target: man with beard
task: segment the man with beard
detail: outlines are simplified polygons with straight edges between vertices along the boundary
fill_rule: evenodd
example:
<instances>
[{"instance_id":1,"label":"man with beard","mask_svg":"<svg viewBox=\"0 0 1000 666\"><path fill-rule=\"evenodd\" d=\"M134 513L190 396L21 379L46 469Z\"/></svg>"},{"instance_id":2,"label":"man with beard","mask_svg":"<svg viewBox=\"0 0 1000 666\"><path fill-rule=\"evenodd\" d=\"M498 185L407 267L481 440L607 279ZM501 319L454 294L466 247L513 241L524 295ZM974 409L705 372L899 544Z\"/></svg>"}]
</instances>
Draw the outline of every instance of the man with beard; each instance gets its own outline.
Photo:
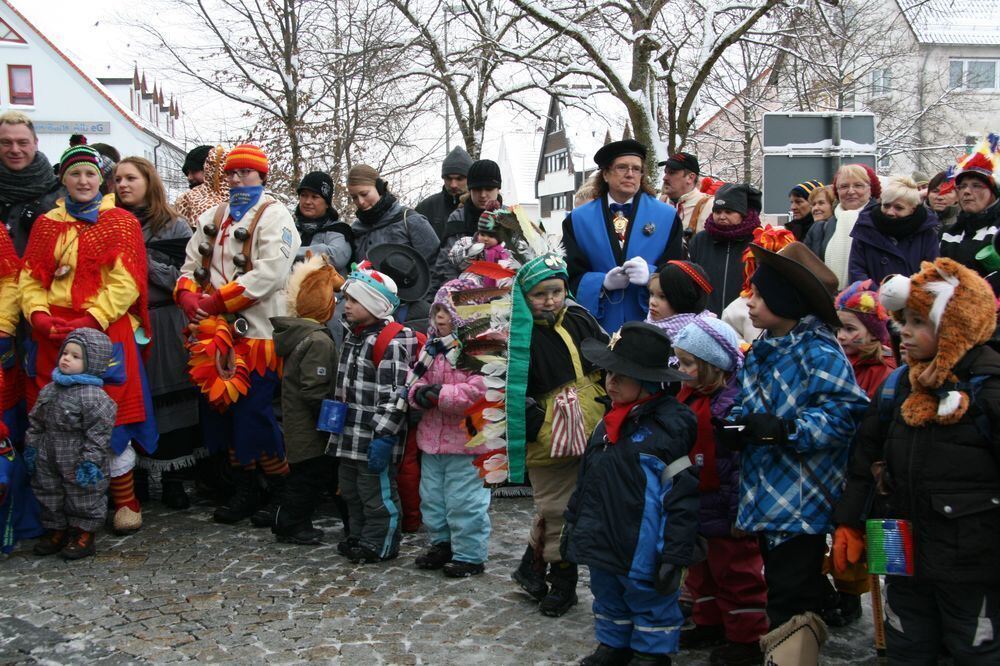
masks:
<instances>
[{"instance_id":1,"label":"man with beard","mask_svg":"<svg viewBox=\"0 0 1000 666\"><path fill-rule=\"evenodd\" d=\"M46 156L38 150L38 140L31 120L23 113L11 111L0 115L0 217L6 225L18 256L23 255L33 222L37 217L53 208L61 187Z\"/></svg>"},{"instance_id":2,"label":"man with beard","mask_svg":"<svg viewBox=\"0 0 1000 666\"><path fill-rule=\"evenodd\" d=\"M444 240L446 223L451 213L459 207L461 196L467 192L467 175L472 162L471 158L464 148L457 146L451 150L442 163L442 173L443 185L442 190L424 199L416 206L415 210L426 218L432 225L440 240Z\"/></svg>"},{"instance_id":3,"label":"man with beard","mask_svg":"<svg viewBox=\"0 0 1000 666\"><path fill-rule=\"evenodd\" d=\"M187 153L182 169L183 173L187 179L189 184L189 190L205 182L204 165L211 149L210 145L199 145Z\"/></svg>"}]
</instances>

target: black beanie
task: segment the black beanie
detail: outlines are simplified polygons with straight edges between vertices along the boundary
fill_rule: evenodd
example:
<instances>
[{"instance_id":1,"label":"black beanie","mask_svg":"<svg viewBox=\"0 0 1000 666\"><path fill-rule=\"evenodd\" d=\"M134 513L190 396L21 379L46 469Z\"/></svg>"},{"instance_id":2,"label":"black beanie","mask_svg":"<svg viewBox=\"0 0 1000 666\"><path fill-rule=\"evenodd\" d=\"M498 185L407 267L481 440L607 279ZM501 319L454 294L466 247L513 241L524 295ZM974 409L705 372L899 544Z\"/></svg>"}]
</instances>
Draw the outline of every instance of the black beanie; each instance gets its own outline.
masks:
<instances>
[{"instance_id":1,"label":"black beanie","mask_svg":"<svg viewBox=\"0 0 1000 666\"><path fill-rule=\"evenodd\" d=\"M460 146L456 146L448 154L445 158L442 164L442 178L452 175L468 176L469 168L473 162L470 156L465 149Z\"/></svg>"},{"instance_id":2,"label":"black beanie","mask_svg":"<svg viewBox=\"0 0 1000 666\"><path fill-rule=\"evenodd\" d=\"M467 176L467 186L470 190L476 188L485 189L500 188L502 185L500 167L496 162L487 159L474 161L469 168Z\"/></svg>"},{"instance_id":3,"label":"black beanie","mask_svg":"<svg viewBox=\"0 0 1000 666\"><path fill-rule=\"evenodd\" d=\"M187 153L182 169L183 174L186 176L193 172L202 171L204 168L204 164L211 150L211 146L207 145L201 145L196 147Z\"/></svg>"},{"instance_id":4,"label":"black beanie","mask_svg":"<svg viewBox=\"0 0 1000 666\"><path fill-rule=\"evenodd\" d=\"M760 190L750 184L738 184L726 183L717 190L714 196L713 211L721 209L731 210L746 216L750 208L760 212L762 208L762 194Z\"/></svg>"},{"instance_id":5,"label":"black beanie","mask_svg":"<svg viewBox=\"0 0 1000 666\"><path fill-rule=\"evenodd\" d=\"M313 171L304 176L297 189L297 193L306 190L313 192L322 197L328 206L333 205L331 204L333 185L331 177L327 173L319 171Z\"/></svg>"},{"instance_id":6,"label":"black beanie","mask_svg":"<svg viewBox=\"0 0 1000 666\"><path fill-rule=\"evenodd\" d=\"M788 278L766 264L760 263L751 278L751 282L757 289L760 296L769 310L776 316L792 320L798 320L810 313L810 308L801 298L799 293L794 287L789 288Z\"/></svg>"},{"instance_id":7,"label":"black beanie","mask_svg":"<svg viewBox=\"0 0 1000 666\"><path fill-rule=\"evenodd\" d=\"M671 307L677 314L688 313L696 314L705 310L709 294L694 281L682 267L672 263L666 263L658 272L659 285ZM708 276L700 265L690 262L684 262L703 277L705 284L709 283Z\"/></svg>"}]
</instances>

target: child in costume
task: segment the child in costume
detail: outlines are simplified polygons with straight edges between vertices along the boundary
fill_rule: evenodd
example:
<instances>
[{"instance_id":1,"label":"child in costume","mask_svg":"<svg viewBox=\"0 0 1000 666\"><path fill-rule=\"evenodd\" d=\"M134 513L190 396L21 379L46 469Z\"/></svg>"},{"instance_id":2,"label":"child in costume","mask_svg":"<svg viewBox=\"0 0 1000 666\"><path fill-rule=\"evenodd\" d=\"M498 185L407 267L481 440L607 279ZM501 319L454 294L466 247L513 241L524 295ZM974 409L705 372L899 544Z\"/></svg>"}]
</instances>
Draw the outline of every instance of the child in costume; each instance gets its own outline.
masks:
<instances>
[{"instance_id":1,"label":"child in costume","mask_svg":"<svg viewBox=\"0 0 1000 666\"><path fill-rule=\"evenodd\" d=\"M721 320L733 327L743 341L753 342L763 332L751 323L747 304L752 293L751 279L756 269L756 261L750 248L748 246L743 253L743 284L739 296L727 304L721 315ZM794 233L786 228L767 226L754 229L753 243L773 252L777 252L787 245L796 240Z\"/></svg>"},{"instance_id":2,"label":"child in costume","mask_svg":"<svg viewBox=\"0 0 1000 666\"><path fill-rule=\"evenodd\" d=\"M885 379L897 365L889 350L890 337L887 325L888 315L878 300L877 287L870 279L853 283L838 295L834 305L842 325L837 334L838 341L851 363L857 382L871 400ZM832 574L837 596L823 614L823 619L829 626L838 627L846 626L861 618L861 595L870 591L870 577L864 563L849 567L847 571L839 572L832 567L829 556L823 569Z\"/></svg>"},{"instance_id":3,"label":"child in costume","mask_svg":"<svg viewBox=\"0 0 1000 666\"><path fill-rule=\"evenodd\" d=\"M696 439L697 423L693 413L664 390L663 384L689 378L667 364L672 350L664 332L642 321L625 323L607 346L594 338L582 342L584 356L607 372L606 387L612 406L592 435L581 463L578 484L566 508L562 540L564 559L589 566L598 649L581 664L671 664L670 654L677 652L683 616L678 603L683 572L695 559L698 524L698 476L688 455Z\"/></svg>"},{"instance_id":4,"label":"child in costume","mask_svg":"<svg viewBox=\"0 0 1000 666\"><path fill-rule=\"evenodd\" d=\"M649 292L649 310L645 321L663 330L671 341L688 324L698 318L716 318L715 314L705 308L708 298L713 290L707 275L701 266L687 261L669 260L658 272L651 275L648 286ZM676 366L676 358L671 365Z\"/></svg>"},{"instance_id":5,"label":"child in costume","mask_svg":"<svg viewBox=\"0 0 1000 666\"><path fill-rule=\"evenodd\" d=\"M523 483L527 467L533 492L535 514L528 544L519 566L511 578L540 603L540 611L547 616L560 617L576 603L577 564L563 559L560 553L559 540L566 505L575 487L586 439L603 416L603 409L594 399L604 396L599 370L579 355L582 341L593 338L606 344L607 335L587 310L567 300L568 273L564 258L548 252L525 263L515 277L510 331L506 397L509 479L516 483Z\"/></svg>"},{"instance_id":6,"label":"child in costume","mask_svg":"<svg viewBox=\"0 0 1000 666\"><path fill-rule=\"evenodd\" d=\"M707 559L691 566L685 585L693 600L692 620L695 627L681 632L681 648L696 649L726 643L711 652L711 664L759 664L762 657L758 640L767 631L766 600L767 591L762 571L763 565L757 539L734 531L739 501L739 454L718 441L712 426L712 421L726 418L740 394L737 376L744 363L737 333L724 322L714 319L698 319L687 325L674 339L674 351L679 360L679 370L693 378L685 382L676 398L691 408L698 420L698 437L690 458L699 468L699 534L708 541Z\"/></svg>"},{"instance_id":7,"label":"child in costume","mask_svg":"<svg viewBox=\"0 0 1000 666\"><path fill-rule=\"evenodd\" d=\"M42 389L29 416L30 425L26 434L25 459L32 474L32 487L41 507L41 522L47 533L34 545L34 554L43 556L59 553L66 559L79 559L96 554L95 531L104 523L107 511L106 493L109 485L111 450L109 445L116 418L117 404L104 390L102 376L107 370L113 354L112 342L105 333L89 328L78 328L68 334L60 349L58 363L52 370L52 381Z\"/></svg>"},{"instance_id":8,"label":"child in costume","mask_svg":"<svg viewBox=\"0 0 1000 666\"><path fill-rule=\"evenodd\" d=\"M323 400L332 396L336 380L336 345L327 323L333 315L336 291L344 284L344 280L330 263L325 254L312 255L308 250L304 261L296 264L287 283L288 316L270 318L274 329L275 352L283 359L281 400L283 432L290 473L279 498L272 531L279 540L304 545L320 544L323 532L312 525L312 513L323 491L332 486L332 461L325 453L328 434L316 428Z\"/></svg>"},{"instance_id":9,"label":"child in costume","mask_svg":"<svg viewBox=\"0 0 1000 666\"><path fill-rule=\"evenodd\" d=\"M480 287L480 283L467 279L457 279L445 283L438 291L430 311L429 339L410 374L419 376L408 389L411 408L423 410L417 429L417 443L422 452L420 488L421 510L431 541L431 548L416 558L417 567L424 569L441 569L448 577L465 577L483 573L491 527L488 511L491 497L470 457L482 454L487 450L485 446L467 448L471 434L466 423L466 412L484 397L486 388L483 377L461 365L462 347L457 333L461 322L451 296L456 292Z\"/></svg>"},{"instance_id":10,"label":"child in costume","mask_svg":"<svg viewBox=\"0 0 1000 666\"><path fill-rule=\"evenodd\" d=\"M407 415L404 389L410 364L417 353L417 338L411 329L403 327L389 340L377 365L374 354L380 333L388 326L399 303L396 284L389 277L363 265L352 271L343 287L345 324L348 328L339 360L334 398L347 404L343 431L330 437L327 454L339 458L339 485L349 513L349 537L338 545L338 551L353 562L371 563L397 558L401 532L401 510L396 478L398 465L402 457Z\"/></svg>"},{"instance_id":11,"label":"child in costume","mask_svg":"<svg viewBox=\"0 0 1000 666\"><path fill-rule=\"evenodd\" d=\"M886 641L890 664L935 664L944 647L957 664L1000 663L1000 645L995 632L1000 623L1000 442L1000 355L986 345L996 327L995 300L989 285L974 271L949 258L939 258L911 277L891 277L880 289L880 301L901 326L902 344L908 364L895 371L875 397L859 428L847 485L835 512L834 560L838 569L863 561L866 519L896 519L908 523L913 545L912 575L886 575Z\"/></svg>"},{"instance_id":12,"label":"child in costume","mask_svg":"<svg viewBox=\"0 0 1000 666\"><path fill-rule=\"evenodd\" d=\"M767 611L771 632L762 638L762 649L777 663L815 664L826 631L820 616L832 591L822 569L827 534L833 530L832 509L842 488L849 450L856 423L868 403L833 332L840 324L832 300L837 277L803 244L795 241L776 254L753 244L751 248L757 262L748 308L753 324L767 333L753 343L740 376L741 396L719 432L726 447L741 451L740 500L736 528L759 537L768 590Z\"/></svg>"}]
</instances>

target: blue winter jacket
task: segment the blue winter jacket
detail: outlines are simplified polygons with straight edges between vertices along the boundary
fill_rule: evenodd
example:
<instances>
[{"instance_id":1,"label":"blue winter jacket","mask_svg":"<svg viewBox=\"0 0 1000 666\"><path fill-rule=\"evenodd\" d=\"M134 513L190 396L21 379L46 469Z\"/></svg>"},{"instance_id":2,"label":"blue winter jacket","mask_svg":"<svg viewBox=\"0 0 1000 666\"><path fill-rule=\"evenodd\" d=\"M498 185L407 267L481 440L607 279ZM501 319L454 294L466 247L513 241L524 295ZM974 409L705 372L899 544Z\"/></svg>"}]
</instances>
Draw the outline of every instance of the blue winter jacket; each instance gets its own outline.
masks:
<instances>
[{"instance_id":1,"label":"blue winter jacket","mask_svg":"<svg viewBox=\"0 0 1000 666\"><path fill-rule=\"evenodd\" d=\"M663 478L667 465L688 455L695 442L697 426L694 414L672 396L661 395L633 408L622 427L616 445L606 441L604 420L599 424L591 438L581 463L577 487L568 504L565 517L570 536L566 555L568 560L639 580L654 580L660 560L685 566L691 563L698 530L698 477L695 467L689 467L669 479Z\"/></svg>"},{"instance_id":2,"label":"blue winter jacket","mask_svg":"<svg viewBox=\"0 0 1000 666\"><path fill-rule=\"evenodd\" d=\"M851 440L868 403L867 395L857 384L850 364L829 327L809 314L786 336L761 338L754 342L740 374L742 393L729 418L733 420L752 413L768 413L794 424L794 431L785 445L749 443L741 454L741 497L736 526L748 532L781 532L819 534L833 531L832 510L843 488Z\"/></svg>"}]
</instances>

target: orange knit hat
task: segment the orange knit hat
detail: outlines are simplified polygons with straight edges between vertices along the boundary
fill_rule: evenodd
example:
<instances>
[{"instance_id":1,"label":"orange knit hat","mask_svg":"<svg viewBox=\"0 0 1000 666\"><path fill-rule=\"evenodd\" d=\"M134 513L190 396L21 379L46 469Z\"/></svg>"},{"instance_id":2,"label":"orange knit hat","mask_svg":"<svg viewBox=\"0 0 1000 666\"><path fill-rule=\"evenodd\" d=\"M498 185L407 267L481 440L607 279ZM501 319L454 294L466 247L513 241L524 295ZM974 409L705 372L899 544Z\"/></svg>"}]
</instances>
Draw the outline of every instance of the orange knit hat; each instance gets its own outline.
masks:
<instances>
[{"instance_id":1,"label":"orange knit hat","mask_svg":"<svg viewBox=\"0 0 1000 666\"><path fill-rule=\"evenodd\" d=\"M229 153L226 159L224 169L227 172L243 168L256 170L263 175L267 174L269 170L269 164L267 156L259 147L249 144L242 144L232 149Z\"/></svg>"}]
</instances>

